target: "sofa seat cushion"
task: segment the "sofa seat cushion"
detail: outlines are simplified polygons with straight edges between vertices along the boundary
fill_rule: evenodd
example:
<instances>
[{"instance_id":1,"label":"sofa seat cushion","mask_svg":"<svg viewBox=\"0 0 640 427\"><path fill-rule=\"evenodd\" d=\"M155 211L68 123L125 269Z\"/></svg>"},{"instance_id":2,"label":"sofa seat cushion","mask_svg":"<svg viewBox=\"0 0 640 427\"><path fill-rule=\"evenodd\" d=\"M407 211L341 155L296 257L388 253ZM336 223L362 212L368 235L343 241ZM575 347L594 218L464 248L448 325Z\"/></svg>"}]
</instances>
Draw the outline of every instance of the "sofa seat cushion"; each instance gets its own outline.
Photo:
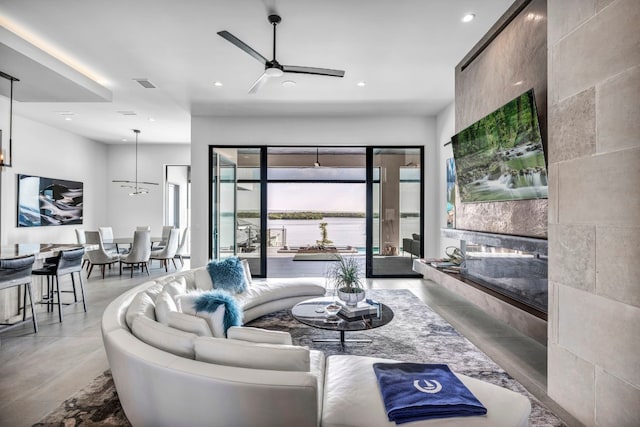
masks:
<instances>
[{"instance_id":1,"label":"sofa seat cushion","mask_svg":"<svg viewBox=\"0 0 640 427\"><path fill-rule=\"evenodd\" d=\"M271 302L271 301L301 296L307 296L310 298L324 295L326 291L325 287L319 283L319 279L290 278L277 278L279 279L257 280L253 280L252 284L245 292L235 295L240 304L245 311L254 307Z\"/></svg>"},{"instance_id":2,"label":"sofa seat cushion","mask_svg":"<svg viewBox=\"0 0 640 427\"><path fill-rule=\"evenodd\" d=\"M227 338L258 343L275 344L292 345L292 338L289 332L283 331L268 330L259 328L239 326L232 326L227 331Z\"/></svg>"},{"instance_id":3,"label":"sofa seat cushion","mask_svg":"<svg viewBox=\"0 0 640 427\"><path fill-rule=\"evenodd\" d=\"M322 419L322 427L352 426L387 427L397 425L388 420L373 368L373 363L391 363L396 361L386 359L356 356L331 356L327 357ZM531 409L530 402L525 396L492 384L462 375L455 374L488 410L486 416L447 418L412 422L410 426L439 427L521 427L528 426L528 419Z\"/></svg>"},{"instance_id":4,"label":"sofa seat cushion","mask_svg":"<svg viewBox=\"0 0 640 427\"><path fill-rule=\"evenodd\" d=\"M195 357L194 344L197 335L169 327L143 316L137 316L133 322L132 331L134 336L147 344L175 355L192 359Z\"/></svg>"},{"instance_id":5,"label":"sofa seat cushion","mask_svg":"<svg viewBox=\"0 0 640 427\"><path fill-rule=\"evenodd\" d=\"M217 364L244 368L289 371L295 371L310 372L310 352L307 348L298 346L257 343L232 339L202 337L195 340L195 354L196 360Z\"/></svg>"}]
</instances>

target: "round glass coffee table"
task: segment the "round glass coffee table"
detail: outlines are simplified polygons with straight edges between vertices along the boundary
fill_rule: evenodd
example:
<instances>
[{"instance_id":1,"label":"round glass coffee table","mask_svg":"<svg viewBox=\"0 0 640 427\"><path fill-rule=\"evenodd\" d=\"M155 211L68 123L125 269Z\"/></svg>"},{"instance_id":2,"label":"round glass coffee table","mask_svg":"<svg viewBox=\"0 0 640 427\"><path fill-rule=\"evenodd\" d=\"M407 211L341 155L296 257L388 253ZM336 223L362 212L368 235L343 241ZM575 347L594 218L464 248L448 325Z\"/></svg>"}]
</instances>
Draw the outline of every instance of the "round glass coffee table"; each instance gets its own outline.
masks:
<instances>
[{"instance_id":1,"label":"round glass coffee table","mask_svg":"<svg viewBox=\"0 0 640 427\"><path fill-rule=\"evenodd\" d=\"M388 324L394 317L393 311L387 305L377 302L373 304L378 306L377 313L348 318L340 314L330 316L325 311L325 307L335 301L335 297L321 297L303 301L294 306L291 311L294 318L304 324L312 327L340 332L340 338L335 338L313 339L314 342L334 342L342 344L346 342L371 342L371 339L345 339L345 331L361 331L376 328Z\"/></svg>"}]
</instances>

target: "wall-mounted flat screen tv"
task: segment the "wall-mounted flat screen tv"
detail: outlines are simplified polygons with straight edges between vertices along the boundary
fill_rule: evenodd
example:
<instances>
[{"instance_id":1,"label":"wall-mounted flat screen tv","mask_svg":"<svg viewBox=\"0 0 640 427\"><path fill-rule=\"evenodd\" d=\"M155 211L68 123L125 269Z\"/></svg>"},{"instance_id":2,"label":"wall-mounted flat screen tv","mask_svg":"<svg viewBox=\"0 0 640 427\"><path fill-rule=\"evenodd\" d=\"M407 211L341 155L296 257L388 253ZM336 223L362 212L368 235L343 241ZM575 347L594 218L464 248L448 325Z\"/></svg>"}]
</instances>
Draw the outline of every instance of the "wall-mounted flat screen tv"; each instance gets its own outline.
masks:
<instances>
[{"instance_id":1,"label":"wall-mounted flat screen tv","mask_svg":"<svg viewBox=\"0 0 640 427\"><path fill-rule=\"evenodd\" d=\"M18 227L25 227L82 224L83 220L83 183L79 182L18 174Z\"/></svg>"},{"instance_id":2,"label":"wall-mounted flat screen tv","mask_svg":"<svg viewBox=\"0 0 640 427\"><path fill-rule=\"evenodd\" d=\"M464 203L548 198L547 172L540 129L533 90L531 89L457 134L452 138L452 142L460 199Z\"/></svg>"}]
</instances>

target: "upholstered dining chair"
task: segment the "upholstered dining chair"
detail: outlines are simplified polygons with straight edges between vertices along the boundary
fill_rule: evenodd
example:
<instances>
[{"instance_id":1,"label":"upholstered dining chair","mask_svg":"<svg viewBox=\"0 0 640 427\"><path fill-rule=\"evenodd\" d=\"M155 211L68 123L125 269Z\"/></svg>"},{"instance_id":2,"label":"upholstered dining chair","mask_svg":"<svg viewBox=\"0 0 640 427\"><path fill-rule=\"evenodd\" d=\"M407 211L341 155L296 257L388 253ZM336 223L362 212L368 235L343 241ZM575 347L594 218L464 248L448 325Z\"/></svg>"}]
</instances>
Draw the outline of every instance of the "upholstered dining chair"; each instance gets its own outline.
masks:
<instances>
[{"instance_id":1,"label":"upholstered dining chair","mask_svg":"<svg viewBox=\"0 0 640 427\"><path fill-rule=\"evenodd\" d=\"M117 252L116 244L112 243L114 236L112 227L99 227L98 230L101 236L105 250L108 252Z\"/></svg>"},{"instance_id":2,"label":"upholstered dining chair","mask_svg":"<svg viewBox=\"0 0 640 427\"><path fill-rule=\"evenodd\" d=\"M133 271L135 265L140 266L142 272L146 269L148 275L150 275L148 267L148 264L150 260L151 252L151 240L150 231L146 230L136 230L134 233L134 237L131 249L129 253L120 257L120 275L122 275L123 264L128 264L131 268L131 277L133 277Z\"/></svg>"},{"instance_id":3,"label":"upholstered dining chair","mask_svg":"<svg viewBox=\"0 0 640 427\"><path fill-rule=\"evenodd\" d=\"M32 281L31 277L32 269L35 259L35 255L29 255L16 258L4 259L0 259L0 290L7 289L13 287L19 287L24 285L25 289L24 293L23 310L23 323L26 319L26 313L27 307L26 302L27 294L29 294L34 332L37 333L38 329L35 306L33 299ZM9 324L3 323L4 326L9 327L15 326L17 324Z\"/></svg>"},{"instance_id":4,"label":"upholstered dining chair","mask_svg":"<svg viewBox=\"0 0 640 427\"><path fill-rule=\"evenodd\" d=\"M170 231L164 248L152 251L151 253L150 260L159 260L164 267L166 272L168 272L168 262L170 259L173 263L175 269L177 270L177 266L175 262L175 257L178 246L180 234L180 230L176 228L172 228Z\"/></svg>"},{"instance_id":5,"label":"upholstered dining chair","mask_svg":"<svg viewBox=\"0 0 640 427\"><path fill-rule=\"evenodd\" d=\"M141 231L151 231L151 227L147 225L143 226L138 226L137 225L136 230Z\"/></svg>"},{"instance_id":6,"label":"upholstered dining chair","mask_svg":"<svg viewBox=\"0 0 640 427\"><path fill-rule=\"evenodd\" d=\"M184 266L184 257L189 255L189 249L187 244L187 240L190 228L186 227L182 234L178 248L176 252L175 257L180 260L182 266Z\"/></svg>"},{"instance_id":7,"label":"upholstered dining chair","mask_svg":"<svg viewBox=\"0 0 640 427\"><path fill-rule=\"evenodd\" d=\"M107 252L104 246L100 232L96 231L85 231L86 243L92 245L98 245L98 249L89 251L86 253L89 260L89 268L87 274L87 278L90 277L93 267L96 265L100 266L103 280L105 276L105 270L107 266L111 267L115 263L119 261L119 256L115 254Z\"/></svg>"},{"instance_id":8,"label":"upholstered dining chair","mask_svg":"<svg viewBox=\"0 0 640 427\"><path fill-rule=\"evenodd\" d=\"M81 245L86 245L86 240L85 231L84 229L76 228L75 231L77 243ZM83 257L82 265L83 269L86 265L87 269L90 264L86 251Z\"/></svg>"},{"instance_id":9,"label":"upholstered dining chair","mask_svg":"<svg viewBox=\"0 0 640 427\"><path fill-rule=\"evenodd\" d=\"M59 251L58 256L51 259L52 263L45 263L41 268L32 270L32 275L47 276L47 291L46 302L48 307L48 311L53 311L53 306L57 304L60 323L63 321L62 305L68 305L73 303L62 303L61 297L61 293L66 292L73 293L74 299L73 304L79 302L76 291L76 285L74 273L78 273L83 306L85 312L87 311L84 284L81 273L82 269L82 260L85 253L85 249L82 247L73 249ZM60 291L60 278L65 275L70 275L72 284L72 290L68 291Z\"/></svg>"},{"instance_id":10,"label":"upholstered dining chair","mask_svg":"<svg viewBox=\"0 0 640 427\"><path fill-rule=\"evenodd\" d=\"M161 241L154 245L152 249L160 249L165 247L166 246L170 231L176 227L173 226L163 226L162 228Z\"/></svg>"}]
</instances>

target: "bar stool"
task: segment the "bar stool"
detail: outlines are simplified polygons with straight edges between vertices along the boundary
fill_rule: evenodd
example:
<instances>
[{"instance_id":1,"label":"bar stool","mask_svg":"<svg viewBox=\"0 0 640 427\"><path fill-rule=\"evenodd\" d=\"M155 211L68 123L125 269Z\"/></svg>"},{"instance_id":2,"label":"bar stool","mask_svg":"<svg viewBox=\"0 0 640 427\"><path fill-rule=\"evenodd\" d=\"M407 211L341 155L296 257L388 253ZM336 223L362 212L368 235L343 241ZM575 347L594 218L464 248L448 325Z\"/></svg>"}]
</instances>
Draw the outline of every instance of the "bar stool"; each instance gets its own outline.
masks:
<instances>
[{"instance_id":1,"label":"bar stool","mask_svg":"<svg viewBox=\"0 0 640 427\"><path fill-rule=\"evenodd\" d=\"M47 276L47 298L42 301L47 304L48 311L53 311L53 305L58 305L59 321L63 322L62 305L69 305L72 303L62 303L60 293L65 292L74 293L74 303L78 302L74 277L74 273L78 273L80 280L83 307L85 312L87 312L84 285L81 273L82 269L82 261L85 251L84 247L75 249L65 250L60 251L57 257L47 259L47 261L54 261L54 263L45 263L42 268L33 270L32 275ZM69 291L60 291L59 278L67 274L71 276L73 290Z\"/></svg>"},{"instance_id":2,"label":"bar stool","mask_svg":"<svg viewBox=\"0 0 640 427\"><path fill-rule=\"evenodd\" d=\"M25 289L24 294L23 309L23 322L26 321L26 315L27 293L29 296L32 315L32 320L34 328L34 333L38 332L36 313L33 298L31 274L35 258L34 254L29 256L7 259L0 259L0 290L24 285ZM10 327L15 326L22 322L11 324L1 324Z\"/></svg>"}]
</instances>

